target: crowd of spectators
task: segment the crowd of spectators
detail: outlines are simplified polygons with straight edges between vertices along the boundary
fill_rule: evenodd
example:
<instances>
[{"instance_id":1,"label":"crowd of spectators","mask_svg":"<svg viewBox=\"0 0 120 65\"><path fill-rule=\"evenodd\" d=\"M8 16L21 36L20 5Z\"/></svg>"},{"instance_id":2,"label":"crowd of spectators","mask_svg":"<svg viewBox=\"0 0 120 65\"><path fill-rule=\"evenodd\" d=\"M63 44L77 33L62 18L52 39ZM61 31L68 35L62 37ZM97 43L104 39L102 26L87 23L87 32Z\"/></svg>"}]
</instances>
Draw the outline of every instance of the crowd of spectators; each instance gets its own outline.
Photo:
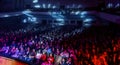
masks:
<instances>
[{"instance_id":1,"label":"crowd of spectators","mask_svg":"<svg viewBox=\"0 0 120 65\"><path fill-rule=\"evenodd\" d=\"M27 62L32 65L120 65L120 38L119 36L120 32L118 27L117 30L114 30L116 27L111 28L106 26L92 27L88 29L82 30L84 29L79 27L73 26L63 26L62 28L60 27L55 28L49 31L42 33L35 32L33 33L32 31L21 33L16 33L18 34L12 33L9 34L5 33L1 33L0 36L0 54L3 55L8 56Z\"/></svg>"}]
</instances>

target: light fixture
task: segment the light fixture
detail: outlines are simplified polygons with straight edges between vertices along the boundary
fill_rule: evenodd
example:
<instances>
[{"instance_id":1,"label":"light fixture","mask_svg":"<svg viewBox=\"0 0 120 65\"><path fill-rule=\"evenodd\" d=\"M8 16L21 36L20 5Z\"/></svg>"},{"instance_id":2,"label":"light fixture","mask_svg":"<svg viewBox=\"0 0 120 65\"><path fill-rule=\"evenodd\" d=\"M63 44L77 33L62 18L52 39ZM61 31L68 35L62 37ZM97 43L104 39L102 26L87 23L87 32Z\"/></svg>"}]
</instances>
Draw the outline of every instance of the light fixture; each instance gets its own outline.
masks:
<instances>
[{"instance_id":1,"label":"light fixture","mask_svg":"<svg viewBox=\"0 0 120 65\"><path fill-rule=\"evenodd\" d=\"M33 3L38 3L38 0L33 0Z\"/></svg>"},{"instance_id":2,"label":"light fixture","mask_svg":"<svg viewBox=\"0 0 120 65\"><path fill-rule=\"evenodd\" d=\"M36 5L33 7L37 8L40 8L40 5Z\"/></svg>"}]
</instances>

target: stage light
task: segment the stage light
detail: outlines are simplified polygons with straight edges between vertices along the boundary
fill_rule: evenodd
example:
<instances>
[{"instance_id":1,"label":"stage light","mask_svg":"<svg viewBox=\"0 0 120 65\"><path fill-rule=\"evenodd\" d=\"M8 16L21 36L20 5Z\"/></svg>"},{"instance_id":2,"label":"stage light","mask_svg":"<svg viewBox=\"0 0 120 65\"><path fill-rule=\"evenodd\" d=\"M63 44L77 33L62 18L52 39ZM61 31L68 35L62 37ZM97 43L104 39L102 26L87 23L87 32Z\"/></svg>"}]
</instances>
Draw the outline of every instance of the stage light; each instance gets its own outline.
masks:
<instances>
[{"instance_id":1,"label":"stage light","mask_svg":"<svg viewBox=\"0 0 120 65\"><path fill-rule=\"evenodd\" d=\"M31 21L31 17L28 17L28 21Z\"/></svg>"},{"instance_id":2,"label":"stage light","mask_svg":"<svg viewBox=\"0 0 120 65\"><path fill-rule=\"evenodd\" d=\"M107 8L112 8L113 6L113 4L112 3L108 3Z\"/></svg>"},{"instance_id":3,"label":"stage light","mask_svg":"<svg viewBox=\"0 0 120 65\"><path fill-rule=\"evenodd\" d=\"M38 3L38 0L33 0L33 3Z\"/></svg>"},{"instance_id":4,"label":"stage light","mask_svg":"<svg viewBox=\"0 0 120 65\"><path fill-rule=\"evenodd\" d=\"M83 26L86 27L90 27L92 24L93 19L89 18L87 18L83 20Z\"/></svg>"},{"instance_id":5,"label":"stage light","mask_svg":"<svg viewBox=\"0 0 120 65\"><path fill-rule=\"evenodd\" d=\"M58 13L56 12L52 12L53 15Z\"/></svg>"},{"instance_id":6,"label":"stage light","mask_svg":"<svg viewBox=\"0 0 120 65\"><path fill-rule=\"evenodd\" d=\"M27 16L27 19L24 19L23 22L26 23L27 21L30 22L37 23L36 20L37 22L37 18L30 14L32 11L28 10L26 10L22 12L23 14Z\"/></svg>"},{"instance_id":7,"label":"stage light","mask_svg":"<svg viewBox=\"0 0 120 65\"><path fill-rule=\"evenodd\" d=\"M116 8L120 7L120 4L118 2L117 5L114 7Z\"/></svg>"},{"instance_id":8,"label":"stage light","mask_svg":"<svg viewBox=\"0 0 120 65\"><path fill-rule=\"evenodd\" d=\"M63 23L58 23L59 27L60 26L66 25Z\"/></svg>"},{"instance_id":9,"label":"stage light","mask_svg":"<svg viewBox=\"0 0 120 65\"><path fill-rule=\"evenodd\" d=\"M40 5L36 5L33 7L37 8L40 8Z\"/></svg>"},{"instance_id":10,"label":"stage light","mask_svg":"<svg viewBox=\"0 0 120 65\"><path fill-rule=\"evenodd\" d=\"M85 18L87 16L83 15L80 15L80 18Z\"/></svg>"},{"instance_id":11,"label":"stage light","mask_svg":"<svg viewBox=\"0 0 120 65\"><path fill-rule=\"evenodd\" d=\"M85 27L90 27L92 25L88 23L86 23L82 25Z\"/></svg>"},{"instance_id":12,"label":"stage light","mask_svg":"<svg viewBox=\"0 0 120 65\"><path fill-rule=\"evenodd\" d=\"M71 10L70 14L74 14L76 12L72 11Z\"/></svg>"},{"instance_id":13,"label":"stage light","mask_svg":"<svg viewBox=\"0 0 120 65\"><path fill-rule=\"evenodd\" d=\"M58 12L53 12L55 13L54 15L53 13L49 15L57 21L62 22L63 22L65 18L64 16L60 14L55 14Z\"/></svg>"},{"instance_id":14,"label":"stage light","mask_svg":"<svg viewBox=\"0 0 120 65\"><path fill-rule=\"evenodd\" d=\"M82 21L84 22L89 22L93 21L91 18L87 18Z\"/></svg>"},{"instance_id":15,"label":"stage light","mask_svg":"<svg viewBox=\"0 0 120 65\"><path fill-rule=\"evenodd\" d=\"M33 16L29 14L33 12L28 9L24 11L22 13L26 15L27 16L31 17Z\"/></svg>"},{"instance_id":16,"label":"stage light","mask_svg":"<svg viewBox=\"0 0 120 65\"><path fill-rule=\"evenodd\" d=\"M9 17L11 15L6 15L8 14L4 15L2 16L4 17Z\"/></svg>"},{"instance_id":17,"label":"stage light","mask_svg":"<svg viewBox=\"0 0 120 65\"><path fill-rule=\"evenodd\" d=\"M32 17L32 20L30 21L36 22L37 20L37 18L36 17Z\"/></svg>"},{"instance_id":18,"label":"stage light","mask_svg":"<svg viewBox=\"0 0 120 65\"><path fill-rule=\"evenodd\" d=\"M85 11L81 12L81 15L86 15L87 13L88 12Z\"/></svg>"},{"instance_id":19,"label":"stage light","mask_svg":"<svg viewBox=\"0 0 120 65\"><path fill-rule=\"evenodd\" d=\"M52 7L51 6L51 4L48 4L48 8Z\"/></svg>"},{"instance_id":20,"label":"stage light","mask_svg":"<svg viewBox=\"0 0 120 65\"><path fill-rule=\"evenodd\" d=\"M28 17L28 21L32 22L36 22L37 20L37 18L35 17Z\"/></svg>"},{"instance_id":21,"label":"stage light","mask_svg":"<svg viewBox=\"0 0 120 65\"><path fill-rule=\"evenodd\" d=\"M26 14L33 12L31 11L28 9L26 10L21 13Z\"/></svg>"},{"instance_id":22,"label":"stage light","mask_svg":"<svg viewBox=\"0 0 120 65\"><path fill-rule=\"evenodd\" d=\"M80 14L80 11L76 11L78 12L75 12L75 16L76 15Z\"/></svg>"},{"instance_id":23,"label":"stage light","mask_svg":"<svg viewBox=\"0 0 120 65\"><path fill-rule=\"evenodd\" d=\"M57 7L55 5L51 8L55 9Z\"/></svg>"},{"instance_id":24,"label":"stage light","mask_svg":"<svg viewBox=\"0 0 120 65\"><path fill-rule=\"evenodd\" d=\"M61 19L59 18L55 20L63 22L64 20L65 19Z\"/></svg>"},{"instance_id":25,"label":"stage light","mask_svg":"<svg viewBox=\"0 0 120 65\"><path fill-rule=\"evenodd\" d=\"M41 5L44 7L42 8L46 8L46 5L45 4Z\"/></svg>"},{"instance_id":26,"label":"stage light","mask_svg":"<svg viewBox=\"0 0 120 65\"><path fill-rule=\"evenodd\" d=\"M27 20L25 19L24 18L23 23L27 23Z\"/></svg>"}]
</instances>

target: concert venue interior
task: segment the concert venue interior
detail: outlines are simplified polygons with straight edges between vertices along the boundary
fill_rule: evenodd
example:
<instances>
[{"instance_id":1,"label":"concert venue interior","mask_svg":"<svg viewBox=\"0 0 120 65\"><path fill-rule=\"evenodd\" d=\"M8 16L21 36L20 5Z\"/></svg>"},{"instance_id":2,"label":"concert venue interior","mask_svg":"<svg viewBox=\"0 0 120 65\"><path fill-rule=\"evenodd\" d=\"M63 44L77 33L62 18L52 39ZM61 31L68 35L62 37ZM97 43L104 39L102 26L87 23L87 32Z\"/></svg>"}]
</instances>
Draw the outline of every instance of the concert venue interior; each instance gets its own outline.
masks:
<instances>
[{"instance_id":1,"label":"concert venue interior","mask_svg":"<svg viewBox=\"0 0 120 65\"><path fill-rule=\"evenodd\" d=\"M0 65L120 65L120 0L0 0Z\"/></svg>"}]
</instances>

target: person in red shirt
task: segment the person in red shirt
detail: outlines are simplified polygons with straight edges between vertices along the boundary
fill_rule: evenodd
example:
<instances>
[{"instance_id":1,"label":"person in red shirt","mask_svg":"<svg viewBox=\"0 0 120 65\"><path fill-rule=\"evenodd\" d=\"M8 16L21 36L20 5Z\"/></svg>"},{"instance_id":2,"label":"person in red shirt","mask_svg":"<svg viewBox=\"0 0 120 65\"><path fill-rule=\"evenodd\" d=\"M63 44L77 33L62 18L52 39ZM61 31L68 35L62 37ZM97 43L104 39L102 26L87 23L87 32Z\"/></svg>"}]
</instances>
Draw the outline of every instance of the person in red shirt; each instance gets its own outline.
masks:
<instances>
[{"instance_id":1,"label":"person in red shirt","mask_svg":"<svg viewBox=\"0 0 120 65\"><path fill-rule=\"evenodd\" d=\"M48 56L48 63L49 61L52 65L54 63L54 59L53 54L50 54L49 58Z\"/></svg>"},{"instance_id":2,"label":"person in red shirt","mask_svg":"<svg viewBox=\"0 0 120 65\"><path fill-rule=\"evenodd\" d=\"M47 57L44 51L42 55L41 54L41 59L42 61L46 61Z\"/></svg>"}]
</instances>

